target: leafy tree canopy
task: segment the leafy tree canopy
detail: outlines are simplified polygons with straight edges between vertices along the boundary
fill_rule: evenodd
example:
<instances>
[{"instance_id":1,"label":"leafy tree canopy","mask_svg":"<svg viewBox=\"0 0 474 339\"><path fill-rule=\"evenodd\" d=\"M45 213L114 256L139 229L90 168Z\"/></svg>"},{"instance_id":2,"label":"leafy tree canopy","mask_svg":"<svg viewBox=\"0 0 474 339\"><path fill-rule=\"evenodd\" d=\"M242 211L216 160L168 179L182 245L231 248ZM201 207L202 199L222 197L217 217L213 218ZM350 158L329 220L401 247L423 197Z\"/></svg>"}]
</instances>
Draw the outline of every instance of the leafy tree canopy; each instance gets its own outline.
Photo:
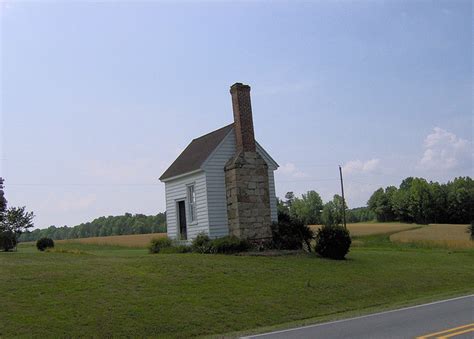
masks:
<instances>
[{"instance_id":1,"label":"leafy tree canopy","mask_svg":"<svg viewBox=\"0 0 474 339\"><path fill-rule=\"evenodd\" d=\"M380 188L373 193L368 202L368 206L371 212L375 213L377 221L394 221L424 223L468 223L474 220L474 181L469 177L459 177L445 184L441 184L437 182L428 182L422 178L416 178L410 177L403 180L398 189L394 186L390 186L384 189Z\"/></svg>"},{"instance_id":2,"label":"leafy tree canopy","mask_svg":"<svg viewBox=\"0 0 474 339\"><path fill-rule=\"evenodd\" d=\"M321 212L323 208L323 203L321 198L319 194L315 191L309 191L305 194L303 194L301 198L294 198L290 208L290 213L292 216L297 218L307 225L315 224L319 224L321 220Z\"/></svg>"}]
</instances>

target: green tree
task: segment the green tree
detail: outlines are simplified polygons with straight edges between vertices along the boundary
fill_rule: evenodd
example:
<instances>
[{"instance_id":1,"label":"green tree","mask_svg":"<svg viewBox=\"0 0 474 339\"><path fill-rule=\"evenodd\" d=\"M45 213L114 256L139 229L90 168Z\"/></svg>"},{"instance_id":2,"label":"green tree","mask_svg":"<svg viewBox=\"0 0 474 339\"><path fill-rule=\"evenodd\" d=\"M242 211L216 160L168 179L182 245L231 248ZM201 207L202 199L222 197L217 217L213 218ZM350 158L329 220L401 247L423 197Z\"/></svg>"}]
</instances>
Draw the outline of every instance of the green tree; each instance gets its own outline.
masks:
<instances>
[{"instance_id":1,"label":"green tree","mask_svg":"<svg viewBox=\"0 0 474 339\"><path fill-rule=\"evenodd\" d=\"M323 207L323 203L321 197L317 192L313 191L309 191L305 194L303 194L301 198L295 198L291 205L290 212L292 216L297 218L307 225L319 224L321 220L321 212Z\"/></svg>"},{"instance_id":2,"label":"green tree","mask_svg":"<svg viewBox=\"0 0 474 339\"><path fill-rule=\"evenodd\" d=\"M341 196L337 194L333 196L333 200L325 204L322 211L321 220L324 226L333 226L338 225L343 223L343 201ZM347 204L346 207L347 210Z\"/></svg>"},{"instance_id":3,"label":"green tree","mask_svg":"<svg viewBox=\"0 0 474 339\"><path fill-rule=\"evenodd\" d=\"M377 220L383 222L392 221L396 218L393 209L394 197L397 191L395 187L390 186L385 189L380 188L374 192L367 203L369 208L375 215Z\"/></svg>"},{"instance_id":4,"label":"green tree","mask_svg":"<svg viewBox=\"0 0 474 339\"><path fill-rule=\"evenodd\" d=\"M10 239L14 242L13 247L15 247L19 237L23 233L34 226L32 221L34 217L33 212L25 212L26 207L12 207L7 209L2 220L0 224L0 232L4 234L9 234L14 236ZM4 250L12 249L4 247Z\"/></svg>"},{"instance_id":5,"label":"green tree","mask_svg":"<svg viewBox=\"0 0 474 339\"><path fill-rule=\"evenodd\" d=\"M287 204L277 197L277 211L280 213L288 215L290 214L289 209L287 205Z\"/></svg>"},{"instance_id":6,"label":"green tree","mask_svg":"<svg viewBox=\"0 0 474 339\"><path fill-rule=\"evenodd\" d=\"M469 223L474 220L474 181L469 177L458 177L453 180L453 182L448 182L447 187L448 187L447 206L448 214L450 222L455 223Z\"/></svg>"},{"instance_id":7,"label":"green tree","mask_svg":"<svg viewBox=\"0 0 474 339\"><path fill-rule=\"evenodd\" d=\"M292 208L291 207L295 199L295 196L293 192L287 192L285 195L285 200L286 198L285 205L287 206L288 210Z\"/></svg>"},{"instance_id":8,"label":"green tree","mask_svg":"<svg viewBox=\"0 0 474 339\"><path fill-rule=\"evenodd\" d=\"M346 218L348 223L354 223L361 222L372 221L376 219L375 214L367 207L359 207L357 208L353 208L346 211Z\"/></svg>"},{"instance_id":9,"label":"green tree","mask_svg":"<svg viewBox=\"0 0 474 339\"><path fill-rule=\"evenodd\" d=\"M324 206L322 211L321 220L323 225L328 226L333 226L339 224L340 222L337 215L337 209L333 201L328 201Z\"/></svg>"},{"instance_id":10,"label":"green tree","mask_svg":"<svg viewBox=\"0 0 474 339\"><path fill-rule=\"evenodd\" d=\"M428 224L432 219L433 212L432 208L433 204L432 201L431 190L429 185L425 179L421 178L414 178L408 191L408 210L410 218L417 223Z\"/></svg>"},{"instance_id":11,"label":"green tree","mask_svg":"<svg viewBox=\"0 0 474 339\"><path fill-rule=\"evenodd\" d=\"M385 189L380 188L374 192L368 202L368 207L376 216L377 220L382 221L389 221L396 220L404 222L431 223L468 223L474 219L474 181L469 177L459 177L445 184L440 184L436 182L428 182L422 178L409 177L403 180L398 189L392 186Z\"/></svg>"},{"instance_id":12,"label":"green tree","mask_svg":"<svg viewBox=\"0 0 474 339\"><path fill-rule=\"evenodd\" d=\"M0 219L5 212L7 207L7 201L5 198L4 192L4 188L3 183L4 183L4 179L0 177Z\"/></svg>"},{"instance_id":13,"label":"green tree","mask_svg":"<svg viewBox=\"0 0 474 339\"><path fill-rule=\"evenodd\" d=\"M442 185L436 182L430 184L431 193L432 199L432 221L435 223L447 223L449 219L446 209L447 205L447 199L448 195L447 186L444 184Z\"/></svg>"}]
</instances>

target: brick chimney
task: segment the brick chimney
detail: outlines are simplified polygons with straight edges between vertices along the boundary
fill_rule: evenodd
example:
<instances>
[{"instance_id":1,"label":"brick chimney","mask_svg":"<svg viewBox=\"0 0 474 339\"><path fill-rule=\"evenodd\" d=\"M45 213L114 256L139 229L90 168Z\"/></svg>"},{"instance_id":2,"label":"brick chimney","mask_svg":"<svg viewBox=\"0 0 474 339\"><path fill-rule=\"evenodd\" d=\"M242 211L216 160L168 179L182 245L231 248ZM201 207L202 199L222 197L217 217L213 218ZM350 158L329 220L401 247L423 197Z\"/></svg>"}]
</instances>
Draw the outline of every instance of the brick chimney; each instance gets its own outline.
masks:
<instances>
[{"instance_id":1,"label":"brick chimney","mask_svg":"<svg viewBox=\"0 0 474 339\"><path fill-rule=\"evenodd\" d=\"M237 152L255 152L256 150L251 104L250 93L250 86L240 83L236 83L230 87L230 91L232 98L232 102L235 126Z\"/></svg>"},{"instance_id":2,"label":"brick chimney","mask_svg":"<svg viewBox=\"0 0 474 339\"><path fill-rule=\"evenodd\" d=\"M250 96L250 86L240 83L236 83L230 87L233 109L236 140L236 154L224 165L225 177L227 208L229 234L256 242L271 239L271 218L269 185L268 166L265 161L256 150Z\"/></svg>"}]
</instances>

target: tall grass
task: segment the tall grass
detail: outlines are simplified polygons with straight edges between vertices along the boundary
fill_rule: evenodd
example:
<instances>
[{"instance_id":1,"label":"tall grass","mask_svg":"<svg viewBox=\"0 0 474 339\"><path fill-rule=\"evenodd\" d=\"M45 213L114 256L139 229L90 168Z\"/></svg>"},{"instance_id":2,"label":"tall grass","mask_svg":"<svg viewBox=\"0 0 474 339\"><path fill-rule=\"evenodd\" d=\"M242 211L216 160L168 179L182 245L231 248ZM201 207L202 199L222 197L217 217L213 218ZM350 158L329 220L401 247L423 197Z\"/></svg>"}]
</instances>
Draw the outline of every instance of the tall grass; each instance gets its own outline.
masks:
<instances>
[{"instance_id":1,"label":"tall grass","mask_svg":"<svg viewBox=\"0 0 474 339\"><path fill-rule=\"evenodd\" d=\"M390 240L395 243L413 243L422 246L433 246L456 249L474 248L474 243L469 239L469 235L466 231L466 225L442 224L432 224L418 229L401 232L390 235Z\"/></svg>"},{"instance_id":2,"label":"tall grass","mask_svg":"<svg viewBox=\"0 0 474 339\"><path fill-rule=\"evenodd\" d=\"M153 233L149 234L122 235L118 236L96 237L64 240L59 240L55 242L58 244L77 244L110 245L114 246L135 247L140 247L144 248L147 247L152 239L166 237L166 233Z\"/></svg>"},{"instance_id":3,"label":"tall grass","mask_svg":"<svg viewBox=\"0 0 474 339\"><path fill-rule=\"evenodd\" d=\"M378 234L383 234L397 232L411 229L416 228L421 226L416 224L394 223L376 223L373 222L369 223L357 223L347 224L347 228L348 228L352 236L364 236ZM310 227L314 232L319 229L322 225L311 225Z\"/></svg>"}]
</instances>

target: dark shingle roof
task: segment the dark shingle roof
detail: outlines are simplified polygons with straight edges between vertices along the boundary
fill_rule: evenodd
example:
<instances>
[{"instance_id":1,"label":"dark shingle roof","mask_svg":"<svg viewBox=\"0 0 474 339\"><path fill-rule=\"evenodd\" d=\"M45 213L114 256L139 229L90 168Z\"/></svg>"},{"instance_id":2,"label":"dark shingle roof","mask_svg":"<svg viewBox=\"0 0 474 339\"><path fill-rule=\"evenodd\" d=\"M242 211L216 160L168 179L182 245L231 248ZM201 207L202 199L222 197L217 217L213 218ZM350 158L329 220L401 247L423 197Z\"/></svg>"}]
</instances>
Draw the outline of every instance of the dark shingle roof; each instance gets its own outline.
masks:
<instances>
[{"instance_id":1,"label":"dark shingle roof","mask_svg":"<svg viewBox=\"0 0 474 339\"><path fill-rule=\"evenodd\" d=\"M235 124L231 124L207 134L193 140L162 175L159 179L162 180L177 176L183 174L199 169L209 156L224 138L231 130Z\"/></svg>"}]
</instances>

